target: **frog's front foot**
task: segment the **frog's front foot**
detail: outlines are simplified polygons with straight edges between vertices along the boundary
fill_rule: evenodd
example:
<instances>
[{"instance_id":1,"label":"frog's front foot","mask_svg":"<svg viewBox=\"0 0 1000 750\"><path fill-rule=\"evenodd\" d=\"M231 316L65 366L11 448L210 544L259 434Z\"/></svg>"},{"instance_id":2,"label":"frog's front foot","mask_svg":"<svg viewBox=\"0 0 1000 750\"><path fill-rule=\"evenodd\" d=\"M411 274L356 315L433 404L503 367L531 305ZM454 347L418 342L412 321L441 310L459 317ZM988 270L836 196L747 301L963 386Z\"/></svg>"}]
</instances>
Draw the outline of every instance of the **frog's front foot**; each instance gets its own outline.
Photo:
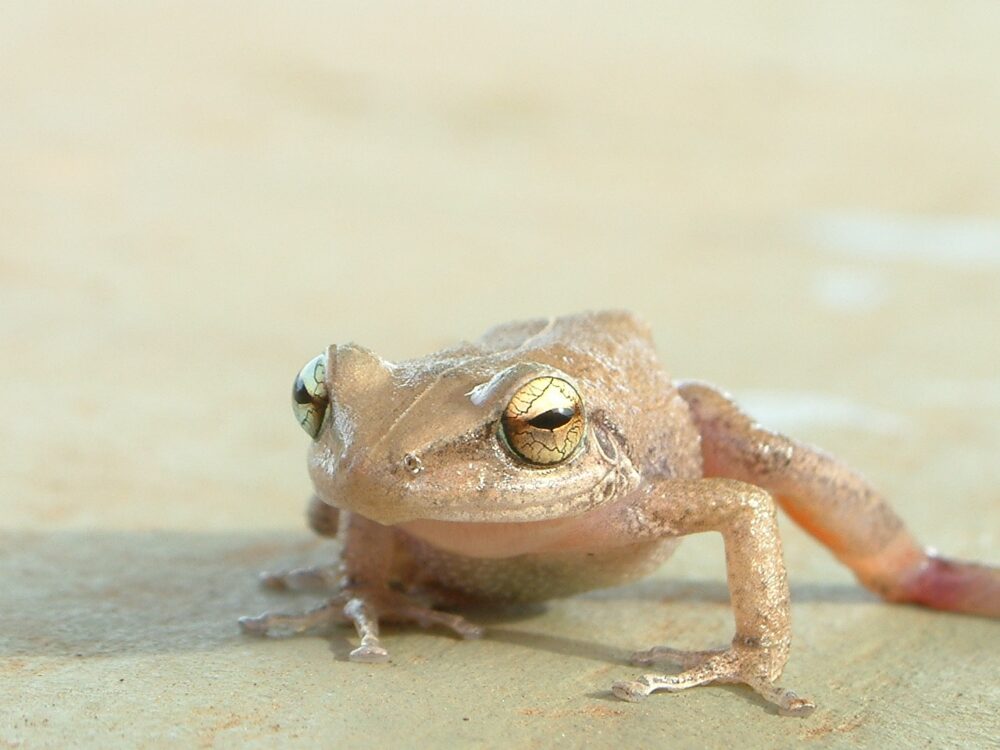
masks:
<instances>
[{"instance_id":1,"label":"frog's front foot","mask_svg":"<svg viewBox=\"0 0 1000 750\"><path fill-rule=\"evenodd\" d=\"M775 705L781 714L793 716L807 716L815 709L815 703L773 683L781 670L774 667L775 658L769 649L758 647L734 647L727 650L699 651L682 651L666 647L658 647L633 654L632 661L637 664L651 664L661 659L680 664L686 671L673 675L644 674L636 680L615 682L611 691L620 699L636 702L659 690L674 692L713 682L748 685L766 700Z\"/></svg>"},{"instance_id":2,"label":"frog's front foot","mask_svg":"<svg viewBox=\"0 0 1000 750\"><path fill-rule=\"evenodd\" d=\"M466 640L482 636L482 629L459 616L430 608L403 594L385 589L344 586L336 595L317 607L300 614L266 613L258 616L240 618L239 625L245 633L263 636L287 636L344 623L354 624L362 643L348 655L351 661L377 663L389 661L389 653L381 644L379 638L379 622L414 622L423 627L445 626ZM267 578L262 581L269 586Z\"/></svg>"}]
</instances>

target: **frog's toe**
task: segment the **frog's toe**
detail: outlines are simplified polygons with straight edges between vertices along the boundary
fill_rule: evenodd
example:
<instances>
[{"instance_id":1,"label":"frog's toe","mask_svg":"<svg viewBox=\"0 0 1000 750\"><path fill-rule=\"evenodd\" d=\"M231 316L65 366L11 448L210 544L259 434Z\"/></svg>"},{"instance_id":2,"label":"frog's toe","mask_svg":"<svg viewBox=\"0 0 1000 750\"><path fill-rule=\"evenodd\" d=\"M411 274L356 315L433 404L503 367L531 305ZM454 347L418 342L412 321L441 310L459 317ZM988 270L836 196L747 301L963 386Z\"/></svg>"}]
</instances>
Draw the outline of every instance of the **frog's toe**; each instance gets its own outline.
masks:
<instances>
[{"instance_id":1,"label":"frog's toe","mask_svg":"<svg viewBox=\"0 0 1000 750\"><path fill-rule=\"evenodd\" d=\"M303 613L299 614L267 612L257 616L239 617L238 624L244 633L261 636L281 637L294 635L344 621L345 617L342 608L342 601L333 599Z\"/></svg>"},{"instance_id":2,"label":"frog's toe","mask_svg":"<svg viewBox=\"0 0 1000 750\"><path fill-rule=\"evenodd\" d=\"M776 685L772 682L748 677L744 682L757 692L762 698L775 705L780 715L799 717L805 717L811 714L816 708L816 704L810 699L798 696L795 692Z\"/></svg>"},{"instance_id":3,"label":"frog's toe","mask_svg":"<svg viewBox=\"0 0 1000 750\"><path fill-rule=\"evenodd\" d=\"M348 655L351 661L367 663L383 663L389 661L389 654L379 641L379 621L414 622L424 627L441 626L451 630L464 639L480 638L484 630L458 615L423 606L409 596L388 590L351 587L344 587L336 595L320 605L302 614L267 613L257 616L240 618L239 624L243 632L254 635L278 637L294 635L342 623L353 624L362 643Z\"/></svg>"},{"instance_id":4,"label":"frog's toe","mask_svg":"<svg viewBox=\"0 0 1000 750\"><path fill-rule=\"evenodd\" d=\"M635 654L633 658L640 663L650 663L662 659L693 666L678 674L672 675L645 674L635 680L618 682L612 686L612 692L619 698L632 702L639 701L655 691L674 692L715 682L733 684L746 684L767 701L775 705L780 714L792 716L807 717L815 708L815 703L775 684L768 676L769 654L765 649L688 652L662 647Z\"/></svg>"},{"instance_id":5,"label":"frog's toe","mask_svg":"<svg viewBox=\"0 0 1000 750\"><path fill-rule=\"evenodd\" d=\"M389 652L383 647L377 644L368 643L364 643L349 653L348 658L350 661L360 663L387 663L390 659Z\"/></svg>"},{"instance_id":6,"label":"frog's toe","mask_svg":"<svg viewBox=\"0 0 1000 750\"><path fill-rule=\"evenodd\" d=\"M649 695L650 691L645 683L639 680L631 681L618 681L613 684L611 689L613 694L620 699L630 702L638 702L644 699Z\"/></svg>"},{"instance_id":7,"label":"frog's toe","mask_svg":"<svg viewBox=\"0 0 1000 750\"><path fill-rule=\"evenodd\" d=\"M464 639L477 639L482 637L484 629L459 615L454 614L416 605L405 605L389 614L390 616L414 622L425 628L436 626L445 627Z\"/></svg>"},{"instance_id":8,"label":"frog's toe","mask_svg":"<svg viewBox=\"0 0 1000 750\"><path fill-rule=\"evenodd\" d=\"M653 692L662 690L670 692L675 692L711 682L715 679L715 675L701 667L674 675L645 674L633 681L621 681L613 684L612 691L617 697L630 702L638 702Z\"/></svg>"}]
</instances>

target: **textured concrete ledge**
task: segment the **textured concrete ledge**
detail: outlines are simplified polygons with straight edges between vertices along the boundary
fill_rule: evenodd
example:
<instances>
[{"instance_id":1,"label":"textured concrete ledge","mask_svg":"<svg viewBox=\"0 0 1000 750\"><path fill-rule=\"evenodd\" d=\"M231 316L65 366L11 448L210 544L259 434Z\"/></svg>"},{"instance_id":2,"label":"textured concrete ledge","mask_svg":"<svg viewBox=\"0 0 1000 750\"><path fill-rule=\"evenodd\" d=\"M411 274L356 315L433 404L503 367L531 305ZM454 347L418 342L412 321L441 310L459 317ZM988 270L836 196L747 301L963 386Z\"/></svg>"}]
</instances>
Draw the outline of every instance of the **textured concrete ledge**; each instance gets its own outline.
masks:
<instances>
[{"instance_id":1,"label":"textured concrete ledge","mask_svg":"<svg viewBox=\"0 0 1000 750\"><path fill-rule=\"evenodd\" d=\"M631 4L614 12L558 4L260 6L90 3L23 4L0 11L0 649L0 747L458 747L996 747L1000 731L1000 623L881 604L786 519L782 520L796 634L784 683L819 702L810 720L782 719L744 688L708 687L628 705L612 698L609 685L638 671L624 663L630 651L661 643L694 648L724 644L732 629L719 539L692 538L653 579L532 609L468 613L489 627L477 643L407 628L386 631L395 661L379 667L346 663L351 633L268 642L239 635L237 616L311 601L258 590L256 571L331 554L305 532L304 439L288 413L288 389L298 367L330 342L357 340L392 358L421 354L513 317L628 305L648 317L673 373L719 382L744 400L761 420L840 453L884 490L921 538L956 556L1000 562L1000 356L995 329L1000 309L1000 174L995 165L1000 116L999 18L993 3L917 8L907 3L838 3L835 13L791 3Z\"/></svg>"}]
</instances>

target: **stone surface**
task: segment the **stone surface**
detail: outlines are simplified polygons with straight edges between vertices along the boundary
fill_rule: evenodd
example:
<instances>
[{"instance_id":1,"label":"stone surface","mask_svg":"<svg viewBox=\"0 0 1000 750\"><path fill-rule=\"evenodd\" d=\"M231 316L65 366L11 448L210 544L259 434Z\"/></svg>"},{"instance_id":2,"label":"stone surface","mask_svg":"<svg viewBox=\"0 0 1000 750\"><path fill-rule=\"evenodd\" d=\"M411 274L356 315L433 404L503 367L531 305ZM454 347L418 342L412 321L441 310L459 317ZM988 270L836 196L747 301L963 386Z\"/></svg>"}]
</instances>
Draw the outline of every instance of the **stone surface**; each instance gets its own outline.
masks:
<instances>
[{"instance_id":1,"label":"stone surface","mask_svg":"<svg viewBox=\"0 0 1000 750\"><path fill-rule=\"evenodd\" d=\"M783 518L796 638L783 682L820 703L809 720L781 719L745 689L714 686L626 705L609 696L610 682L634 674L627 653L658 643L695 647L723 644L732 631L718 538L691 538L654 579L533 609L475 613L490 629L479 643L408 629L389 630L390 666L347 664L350 633L279 641L248 640L235 630L238 615L310 601L258 590L256 571L330 554L305 532L305 438L291 419L287 394L298 367L330 342L357 340L393 358L420 354L510 318L627 305L649 317L672 372L722 383L765 421L844 455L886 491L920 537L953 555L1000 562L1000 353L994 328L1000 312L1000 70L995 61L1000 18L992 2L946 6L850 3L833 6L635 3L616 13L577 4L430 5L92 3L14 4L0 11L0 596L0 747L466 746L992 747L1000 736L1000 623L881 604L790 522Z\"/></svg>"}]
</instances>

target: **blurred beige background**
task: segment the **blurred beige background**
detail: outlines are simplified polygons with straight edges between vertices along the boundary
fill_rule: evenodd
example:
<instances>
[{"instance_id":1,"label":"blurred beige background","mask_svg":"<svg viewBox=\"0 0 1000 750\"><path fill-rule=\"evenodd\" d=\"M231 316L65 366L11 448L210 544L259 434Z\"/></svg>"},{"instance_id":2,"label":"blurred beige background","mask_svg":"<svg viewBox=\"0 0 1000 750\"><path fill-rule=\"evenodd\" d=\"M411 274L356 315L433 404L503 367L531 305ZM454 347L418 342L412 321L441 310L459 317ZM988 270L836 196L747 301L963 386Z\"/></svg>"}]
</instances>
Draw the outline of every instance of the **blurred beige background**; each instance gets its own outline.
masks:
<instances>
[{"instance_id":1,"label":"blurred beige background","mask_svg":"<svg viewBox=\"0 0 1000 750\"><path fill-rule=\"evenodd\" d=\"M373 668L344 662L349 634L266 643L239 636L236 616L306 603L257 590L256 570L331 555L304 530L305 438L292 420L287 397L295 371L329 342L358 341L392 359L423 354L507 319L613 306L633 308L650 319L670 370L727 386L762 420L842 454L888 492L920 537L954 555L1000 562L1000 345L1000 10L995 3L633 3L614 9L594 3L85 3L9 4L0 9L0 737L0 747L375 745L509 747L600 745L994 747L1000 734L999 623L879 604L822 550L783 518L797 638L784 681L821 705L808 721L778 718L747 690L715 686L627 705L609 697L610 682L634 673L626 654L659 642L696 648L724 643L731 630L719 540L692 538L654 580L529 611L491 614L489 637L473 644L407 628L389 632L394 664Z\"/></svg>"}]
</instances>

